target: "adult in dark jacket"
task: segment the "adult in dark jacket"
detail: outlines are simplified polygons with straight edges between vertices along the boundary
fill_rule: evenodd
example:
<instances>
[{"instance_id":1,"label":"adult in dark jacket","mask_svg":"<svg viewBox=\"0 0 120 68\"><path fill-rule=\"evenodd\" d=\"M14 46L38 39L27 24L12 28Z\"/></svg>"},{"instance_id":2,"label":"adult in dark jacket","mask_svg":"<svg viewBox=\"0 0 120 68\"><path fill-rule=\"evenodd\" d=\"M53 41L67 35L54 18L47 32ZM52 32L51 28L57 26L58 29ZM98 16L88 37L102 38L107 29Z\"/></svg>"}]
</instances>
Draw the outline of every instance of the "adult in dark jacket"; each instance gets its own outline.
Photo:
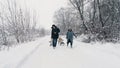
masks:
<instances>
[{"instance_id":1,"label":"adult in dark jacket","mask_svg":"<svg viewBox=\"0 0 120 68\"><path fill-rule=\"evenodd\" d=\"M58 40L60 30L57 26L53 25L52 25L51 29L52 27L51 36L52 40L53 48L55 48L57 44L57 38Z\"/></svg>"},{"instance_id":2,"label":"adult in dark jacket","mask_svg":"<svg viewBox=\"0 0 120 68\"><path fill-rule=\"evenodd\" d=\"M76 38L76 36L72 30L73 29L68 29L68 31L66 35L67 41L67 45L68 47L69 43L71 44L71 48L72 48L73 42L73 36L75 36Z\"/></svg>"}]
</instances>

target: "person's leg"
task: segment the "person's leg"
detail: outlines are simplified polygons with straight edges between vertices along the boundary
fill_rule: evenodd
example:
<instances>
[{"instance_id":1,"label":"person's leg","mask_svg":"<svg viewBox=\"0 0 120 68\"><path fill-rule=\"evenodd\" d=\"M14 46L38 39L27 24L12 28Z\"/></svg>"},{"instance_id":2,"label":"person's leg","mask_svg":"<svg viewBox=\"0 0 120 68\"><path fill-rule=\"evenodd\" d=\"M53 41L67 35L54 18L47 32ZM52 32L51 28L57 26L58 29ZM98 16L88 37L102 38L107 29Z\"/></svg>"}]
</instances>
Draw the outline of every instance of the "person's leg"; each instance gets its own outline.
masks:
<instances>
[{"instance_id":1,"label":"person's leg","mask_svg":"<svg viewBox=\"0 0 120 68\"><path fill-rule=\"evenodd\" d=\"M70 41L70 39L68 39L67 42L67 47L69 45Z\"/></svg>"},{"instance_id":2,"label":"person's leg","mask_svg":"<svg viewBox=\"0 0 120 68\"><path fill-rule=\"evenodd\" d=\"M73 44L73 40L70 41L71 47L72 49L73 45L72 47Z\"/></svg>"},{"instance_id":3,"label":"person's leg","mask_svg":"<svg viewBox=\"0 0 120 68\"><path fill-rule=\"evenodd\" d=\"M67 39L67 47L69 44L69 39Z\"/></svg>"},{"instance_id":4,"label":"person's leg","mask_svg":"<svg viewBox=\"0 0 120 68\"><path fill-rule=\"evenodd\" d=\"M52 42L54 43L52 43L54 48L55 46L55 40L54 38Z\"/></svg>"},{"instance_id":5,"label":"person's leg","mask_svg":"<svg viewBox=\"0 0 120 68\"><path fill-rule=\"evenodd\" d=\"M56 48L57 43L57 39L54 40L55 46Z\"/></svg>"},{"instance_id":6,"label":"person's leg","mask_svg":"<svg viewBox=\"0 0 120 68\"><path fill-rule=\"evenodd\" d=\"M53 48L55 48L57 44L57 39L53 39Z\"/></svg>"}]
</instances>

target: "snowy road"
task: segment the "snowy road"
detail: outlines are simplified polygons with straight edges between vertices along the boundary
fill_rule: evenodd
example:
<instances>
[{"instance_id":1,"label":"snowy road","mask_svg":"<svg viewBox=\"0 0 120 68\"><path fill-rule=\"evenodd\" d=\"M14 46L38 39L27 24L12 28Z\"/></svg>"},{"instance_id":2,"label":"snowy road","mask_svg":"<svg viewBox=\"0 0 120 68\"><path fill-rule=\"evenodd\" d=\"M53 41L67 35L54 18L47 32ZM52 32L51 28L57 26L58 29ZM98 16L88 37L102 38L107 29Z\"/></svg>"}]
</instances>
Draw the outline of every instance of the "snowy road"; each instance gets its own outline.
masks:
<instances>
[{"instance_id":1,"label":"snowy road","mask_svg":"<svg viewBox=\"0 0 120 68\"><path fill-rule=\"evenodd\" d=\"M4 51L0 53L0 57L2 58L2 60L0 59L0 68L120 68L120 47L113 47L112 44L100 45L102 44L94 44L94 45L83 43L78 41L78 39L75 39L74 44L74 46L72 50L70 47L64 46L57 46L56 50L49 46L49 39L50 37L48 36L43 38L37 40L37 41L29 43L30 44L25 44L16 48L11 49L9 52ZM6 61L8 62L5 62Z\"/></svg>"}]
</instances>

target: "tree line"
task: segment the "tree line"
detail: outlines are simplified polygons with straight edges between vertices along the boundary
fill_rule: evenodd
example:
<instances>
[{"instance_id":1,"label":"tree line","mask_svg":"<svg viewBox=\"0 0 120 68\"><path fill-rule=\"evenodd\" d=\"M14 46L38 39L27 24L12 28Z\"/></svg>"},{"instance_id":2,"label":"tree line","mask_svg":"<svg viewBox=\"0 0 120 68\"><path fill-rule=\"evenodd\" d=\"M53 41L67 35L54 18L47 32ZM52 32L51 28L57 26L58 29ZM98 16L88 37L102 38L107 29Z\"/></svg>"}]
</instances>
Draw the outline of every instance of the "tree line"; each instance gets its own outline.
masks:
<instances>
[{"instance_id":1,"label":"tree line","mask_svg":"<svg viewBox=\"0 0 120 68\"><path fill-rule=\"evenodd\" d=\"M2 2L1 0L0 5L0 44L1 46L4 45L10 46L12 44L21 43L25 42L30 41L39 36L41 36L45 35L45 29L41 28L39 29L40 28L36 28L37 19L36 15L37 16L35 12L31 13L31 10L27 9L28 8L24 9L22 8L17 4L17 0L5 0Z\"/></svg>"},{"instance_id":2,"label":"tree line","mask_svg":"<svg viewBox=\"0 0 120 68\"><path fill-rule=\"evenodd\" d=\"M63 7L59 9L59 10L55 12L54 19L54 23L56 23L62 31L61 35L62 34L66 34L64 33L68 30L66 29L72 28L74 32L81 35L82 34L86 35L88 37L87 39L91 41L99 41L114 42L118 42L120 37L120 32L119 34L120 30L120 0L68 0L68 5L67 7Z\"/></svg>"}]
</instances>

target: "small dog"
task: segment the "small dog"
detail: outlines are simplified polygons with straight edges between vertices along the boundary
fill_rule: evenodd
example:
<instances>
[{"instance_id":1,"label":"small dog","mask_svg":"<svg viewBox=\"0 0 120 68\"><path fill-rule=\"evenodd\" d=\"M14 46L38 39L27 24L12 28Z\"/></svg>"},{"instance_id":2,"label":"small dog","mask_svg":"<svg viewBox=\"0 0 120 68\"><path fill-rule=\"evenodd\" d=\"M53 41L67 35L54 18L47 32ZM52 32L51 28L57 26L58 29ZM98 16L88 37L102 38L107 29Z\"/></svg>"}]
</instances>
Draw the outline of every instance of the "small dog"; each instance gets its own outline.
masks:
<instances>
[{"instance_id":1,"label":"small dog","mask_svg":"<svg viewBox=\"0 0 120 68\"><path fill-rule=\"evenodd\" d=\"M64 41L60 36L58 39L58 43L61 47L61 45L65 45Z\"/></svg>"}]
</instances>

